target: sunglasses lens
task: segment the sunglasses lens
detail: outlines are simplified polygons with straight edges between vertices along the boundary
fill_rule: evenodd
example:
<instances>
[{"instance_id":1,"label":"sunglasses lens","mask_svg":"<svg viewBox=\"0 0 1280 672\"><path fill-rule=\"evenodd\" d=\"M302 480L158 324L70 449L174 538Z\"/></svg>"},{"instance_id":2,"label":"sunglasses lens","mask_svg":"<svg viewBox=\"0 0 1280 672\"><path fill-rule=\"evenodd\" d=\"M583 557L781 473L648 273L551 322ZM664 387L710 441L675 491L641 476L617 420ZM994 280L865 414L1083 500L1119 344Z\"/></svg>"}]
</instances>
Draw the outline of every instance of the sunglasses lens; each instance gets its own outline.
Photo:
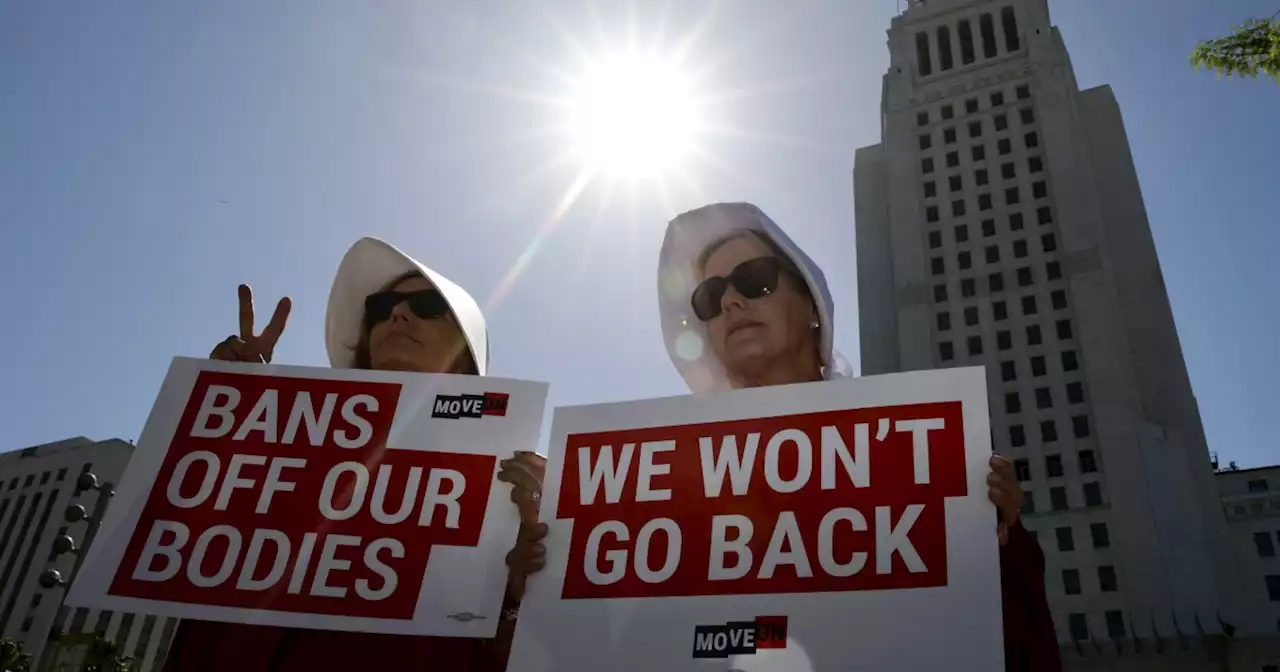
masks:
<instances>
[{"instance_id":1,"label":"sunglasses lens","mask_svg":"<svg viewBox=\"0 0 1280 672\"><path fill-rule=\"evenodd\" d=\"M437 319L449 313L449 306L439 291L432 289L414 292L408 295L409 305L414 314L421 319Z\"/></svg>"},{"instance_id":2,"label":"sunglasses lens","mask_svg":"<svg viewBox=\"0 0 1280 672\"><path fill-rule=\"evenodd\" d=\"M756 299L770 294L777 290L780 265L779 260L775 257L762 257L742 263L734 269L729 278L735 289L744 297L750 299Z\"/></svg>"},{"instance_id":3,"label":"sunglasses lens","mask_svg":"<svg viewBox=\"0 0 1280 672\"><path fill-rule=\"evenodd\" d=\"M396 305L403 300L403 296L396 292L381 292L367 296L365 303L365 318L369 324L376 324L386 320L390 315Z\"/></svg>"},{"instance_id":4,"label":"sunglasses lens","mask_svg":"<svg viewBox=\"0 0 1280 672\"><path fill-rule=\"evenodd\" d=\"M707 279L696 288L692 296L692 307L696 316L702 321L708 321L719 315L721 311L721 303L728 284L724 278L718 277L713 277Z\"/></svg>"}]
</instances>

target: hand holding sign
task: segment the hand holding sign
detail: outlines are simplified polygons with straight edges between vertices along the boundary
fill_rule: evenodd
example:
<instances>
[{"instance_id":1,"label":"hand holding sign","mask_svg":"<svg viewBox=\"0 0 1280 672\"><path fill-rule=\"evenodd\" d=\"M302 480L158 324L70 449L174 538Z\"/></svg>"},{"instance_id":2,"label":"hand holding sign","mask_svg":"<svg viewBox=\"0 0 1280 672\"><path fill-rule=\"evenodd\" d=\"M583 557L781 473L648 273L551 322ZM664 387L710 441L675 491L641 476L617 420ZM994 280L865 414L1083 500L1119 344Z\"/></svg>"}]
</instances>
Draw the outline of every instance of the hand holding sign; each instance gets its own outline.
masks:
<instances>
[{"instance_id":1,"label":"hand holding sign","mask_svg":"<svg viewBox=\"0 0 1280 672\"><path fill-rule=\"evenodd\" d=\"M291 298L283 297L278 303L270 321L259 335L254 333L254 310L251 287L242 283L238 288L240 333L229 337L216 346L210 354L210 359L237 362L270 363L274 348L284 329L291 309Z\"/></svg>"},{"instance_id":2,"label":"hand holding sign","mask_svg":"<svg viewBox=\"0 0 1280 672\"><path fill-rule=\"evenodd\" d=\"M987 479L989 489L988 498L999 510L999 520L997 528L999 543L1003 547L1008 541L1008 528L1016 524L1025 498L1025 494L1016 476L1013 463L1006 458L996 455L991 458L989 463L992 470Z\"/></svg>"},{"instance_id":3,"label":"hand holding sign","mask_svg":"<svg viewBox=\"0 0 1280 672\"><path fill-rule=\"evenodd\" d=\"M512 484L511 500L517 505L521 519L520 533L515 546L505 559L510 571L507 592L511 598L518 600L523 597L528 576L541 570L545 563L545 546L540 542L547 534L547 526L537 522L543 481L547 462L545 457L531 452L517 452L514 457L501 462L498 480Z\"/></svg>"}]
</instances>

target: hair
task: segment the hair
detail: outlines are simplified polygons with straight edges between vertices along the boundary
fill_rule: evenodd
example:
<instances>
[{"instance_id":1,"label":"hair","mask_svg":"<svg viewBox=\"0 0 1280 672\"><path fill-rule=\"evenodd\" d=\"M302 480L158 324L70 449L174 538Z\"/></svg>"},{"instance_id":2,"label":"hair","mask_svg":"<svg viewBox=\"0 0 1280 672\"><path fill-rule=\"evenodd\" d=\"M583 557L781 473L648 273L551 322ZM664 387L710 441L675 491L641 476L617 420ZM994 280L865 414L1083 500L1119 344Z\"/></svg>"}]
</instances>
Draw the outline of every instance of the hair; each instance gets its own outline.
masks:
<instances>
[{"instance_id":1,"label":"hair","mask_svg":"<svg viewBox=\"0 0 1280 672\"><path fill-rule=\"evenodd\" d=\"M369 338L373 325L368 313L363 313L361 323L360 336L354 350L354 369L372 370ZM467 375L478 375L478 367L469 347L466 343L466 334L463 332L464 346L447 373ZM414 270L400 274L384 285L376 293L388 291L406 280L413 278L424 277L421 272ZM449 317L456 322L456 318L450 310Z\"/></svg>"}]
</instances>

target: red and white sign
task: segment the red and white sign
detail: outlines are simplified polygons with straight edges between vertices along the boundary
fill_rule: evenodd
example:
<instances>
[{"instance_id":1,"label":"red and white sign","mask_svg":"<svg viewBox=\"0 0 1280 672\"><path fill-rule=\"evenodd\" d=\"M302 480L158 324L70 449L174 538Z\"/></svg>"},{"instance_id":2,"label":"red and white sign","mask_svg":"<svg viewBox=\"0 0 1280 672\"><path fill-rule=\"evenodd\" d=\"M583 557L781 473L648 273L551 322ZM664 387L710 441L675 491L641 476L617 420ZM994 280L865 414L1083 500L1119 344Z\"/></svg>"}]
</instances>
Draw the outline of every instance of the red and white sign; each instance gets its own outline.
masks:
<instances>
[{"instance_id":1,"label":"red and white sign","mask_svg":"<svg viewBox=\"0 0 1280 672\"><path fill-rule=\"evenodd\" d=\"M513 672L540 672L564 669L707 670L708 659L729 659L732 670L876 669L954 670L959 659L967 669L1003 669L1000 587L996 517L985 483L991 453L984 370L955 369L637 402L556 409L541 517L550 526L547 569L529 582L509 668Z\"/></svg>"},{"instance_id":2,"label":"red and white sign","mask_svg":"<svg viewBox=\"0 0 1280 672\"><path fill-rule=\"evenodd\" d=\"M519 521L506 484L496 481L499 459L537 446L545 401L546 384L467 376L409 374L233 364L176 358L95 541L66 601L71 605L190 618L326 629L450 636L491 636L495 632L507 576L503 557L515 542Z\"/></svg>"}]
</instances>

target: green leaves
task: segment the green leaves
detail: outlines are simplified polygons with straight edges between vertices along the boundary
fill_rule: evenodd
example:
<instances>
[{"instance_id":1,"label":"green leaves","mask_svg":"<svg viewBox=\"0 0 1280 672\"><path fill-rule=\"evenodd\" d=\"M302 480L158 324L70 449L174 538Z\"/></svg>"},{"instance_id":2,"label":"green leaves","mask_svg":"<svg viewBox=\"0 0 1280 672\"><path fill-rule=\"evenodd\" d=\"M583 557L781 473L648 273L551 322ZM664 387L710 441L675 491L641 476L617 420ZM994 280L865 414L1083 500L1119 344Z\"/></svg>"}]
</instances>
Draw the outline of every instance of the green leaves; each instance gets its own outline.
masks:
<instances>
[{"instance_id":1,"label":"green leaves","mask_svg":"<svg viewBox=\"0 0 1280 672\"><path fill-rule=\"evenodd\" d=\"M1268 19L1250 19L1228 36L1204 42L1197 47L1189 58L1193 66L1214 71L1220 76L1236 76L1254 78L1260 73L1280 83L1280 12Z\"/></svg>"},{"instance_id":2,"label":"green leaves","mask_svg":"<svg viewBox=\"0 0 1280 672\"><path fill-rule=\"evenodd\" d=\"M9 639L2 639L0 643L0 672L30 672L31 655L23 652L21 644Z\"/></svg>"}]
</instances>

